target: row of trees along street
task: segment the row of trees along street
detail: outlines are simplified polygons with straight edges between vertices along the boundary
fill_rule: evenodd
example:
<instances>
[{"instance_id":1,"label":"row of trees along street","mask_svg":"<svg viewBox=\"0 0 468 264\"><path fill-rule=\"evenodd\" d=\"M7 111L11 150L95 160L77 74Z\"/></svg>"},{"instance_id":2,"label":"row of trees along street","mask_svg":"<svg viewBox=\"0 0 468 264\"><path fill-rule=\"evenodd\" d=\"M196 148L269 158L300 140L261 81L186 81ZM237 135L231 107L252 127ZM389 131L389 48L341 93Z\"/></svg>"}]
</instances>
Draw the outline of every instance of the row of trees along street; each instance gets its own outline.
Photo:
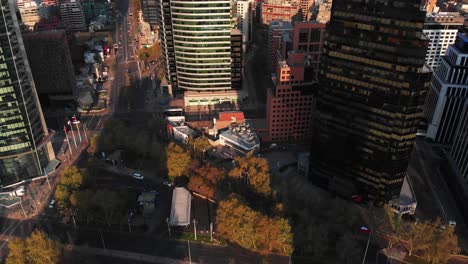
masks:
<instances>
[{"instance_id":1,"label":"row of trees along street","mask_svg":"<svg viewBox=\"0 0 468 264\"><path fill-rule=\"evenodd\" d=\"M61 254L61 248L59 242L55 240L49 238L44 232L38 230L34 230L30 236L25 239L18 238L14 238L10 240L8 244L9 252L5 262L8 264L56 264L60 262Z\"/></svg>"},{"instance_id":2,"label":"row of trees along street","mask_svg":"<svg viewBox=\"0 0 468 264\"><path fill-rule=\"evenodd\" d=\"M56 189L55 196L58 206L59 212L65 217L71 217L74 223L80 219L88 225L92 222L98 225L107 225L109 228L111 224L121 224L125 223L124 219L126 215L128 206L128 192L124 190L93 189L89 184L85 184L89 178L89 172L85 169L80 169L74 165L65 170Z\"/></svg>"}]
</instances>

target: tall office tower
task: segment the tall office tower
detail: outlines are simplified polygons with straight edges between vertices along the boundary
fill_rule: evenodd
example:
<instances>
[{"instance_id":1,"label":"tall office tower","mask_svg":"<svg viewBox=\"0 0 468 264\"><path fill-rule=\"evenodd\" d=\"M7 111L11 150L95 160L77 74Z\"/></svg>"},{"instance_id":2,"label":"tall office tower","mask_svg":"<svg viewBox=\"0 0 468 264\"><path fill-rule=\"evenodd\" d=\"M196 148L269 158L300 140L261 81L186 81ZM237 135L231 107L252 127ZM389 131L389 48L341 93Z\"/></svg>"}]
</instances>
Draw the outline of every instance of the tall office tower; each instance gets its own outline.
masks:
<instances>
[{"instance_id":1,"label":"tall office tower","mask_svg":"<svg viewBox=\"0 0 468 264\"><path fill-rule=\"evenodd\" d=\"M235 5L236 5L236 12L235 14L236 26L241 32L243 36L242 45L244 53L245 52L248 42L251 41L252 37L253 13L254 11L253 6L254 0L238 0Z\"/></svg>"},{"instance_id":2,"label":"tall office tower","mask_svg":"<svg viewBox=\"0 0 468 264\"><path fill-rule=\"evenodd\" d=\"M425 116L428 121L428 125L427 136L438 143L445 144L452 144L456 130L460 121L465 100L468 99L468 35L464 33L459 33L455 44L449 46L445 56L443 56L439 67L432 76L431 88L426 99L425 111Z\"/></svg>"},{"instance_id":3,"label":"tall office tower","mask_svg":"<svg viewBox=\"0 0 468 264\"><path fill-rule=\"evenodd\" d=\"M323 62L320 68L319 87L317 102L317 120L312 147L311 164L312 180L325 185L331 190L345 196L359 194L378 201L387 201L399 196L419 124L422 120L424 100L429 87L430 69L424 66L424 60L428 43L422 32L426 13L420 10L420 0L394 1L370 0L334 0L322 58Z\"/></svg>"},{"instance_id":4,"label":"tall office tower","mask_svg":"<svg viewBox=\"0 0 468 264\"><path fill-rule=\"evenodd\" d=\"M166 66L166 74L174 90L183 91L186 105L207 105L217 102L238 100L240 92L232 90L238 88L232 86L231 59L234 51L231 47L232 41L231 30L231 2L227 0L215 1L210 0L189 2L178 0L160 0L158 4L159 25Z\"/></svg>"},{"instance_id":5,"label":"tall office tower","mask_svg":"<svg viewBox=\"0 0 468 264\"><path fill-rule=\"evenodd\" d=\"M423 31L426 36L430 41L426 56L426 64L434 70L438 67L442 56L444 55L449 45L454 43L455 41L458 30L462 28L464 23L464 17L456 13L427 13Z\"/></svg>"},{"instance_id":6,"label":"tall office tower","mask_svg":"<svg viewBox=\"0 0 468 264\"><path fill-rule=\"evenodd\" d=\"M18 0L17 3L18 8L21 16L21 19L24 25L26 25L29 29L33 29L34 25L40 20L39 10L38 12L39 7L36 1L32 0Z\"/></svg>"},{"instance_id":7,"label":"tall office tower","mask_svg":"<svg viewBox=\"0 0 468 264\"><path fill-rule=\"evenodd\" d=\"M70 32L82 31L86 31L86 24L83 9L79 0L66 0L60 4L60 15L65 26L67 31Z\"/></svg>"},{"instance_id":8,"label":"tall office tower","mask_svg":"<svg viewBox=\"0 0 468 264\"><path fill-rule=\"evenodd\" d=\"M51 143L51 136L47 129L35 88L25 51L13 2L8 0L0 0L2 18L0 28L0 155L0 185L6 185L30 177L41 175L43 170L50 160L55 158Z\"/></svg>"},{"instance_id":9,"label":"tall office tower","mask_svg":"<svg viewBox=\"0 0 468 264\"><path fill-rule=\"evenodd\" d=\"M316 81L317 73L323 42L323 38L325 30L325 24L313 22L299 22L294 25L294 31L291 38L282 38L282 42L292 40L292 45L281 44L280 47L288 46L290 49L285 52L282 48L276 51L278 63L272 79L272 85L267 91L267 103L268 141L279 142L286 142L292 140L305 142L310 141L313 112L315 101Z\"/></svg>"},{"instance_id":10,"label":"tall office tower","mask_svg":"<svg viewBox=\"0 0 468 264\"><path fill-rule=\"evenodd\" d=\"M72 102L74 100L73 96L73 92L76 85L76 80L69 47L66 36L65 30L61 29L51 30L37 31L23 34L24 43L36 87L36 90L43 106L45 106L56 103Z\"/></svg>"},{"instance_id":11,"label":"tall office tower","mask_svg":"<svg viewBox=\"0 0 468 264\"><path fill-rule=\"evenodd\" d=\"M293 27L290 22L286 21L278 20L280 21L272 21L269 25L269 34L268 38L267 47L269 56L269 65L271 68L271 72L276 73L277 69L278 62L280 59L279 55L280 53L282 58L286 58L286 52L291 49Z\"/></svg>"},{"instance_id":12,"label":"tall office tower","mask_svg":"<svg viewBox=\"0 0 468 264\"><path fill-rule=\"evenodd\" d=\"M151 27L153 30L157 28L158 23L157 14L157 0L142 0L141 5L143 14L143 18L145 22L149 23Z\"/></svg>"},{"instance_id":13,"label":"tall office tower","mask_svg":"<svg viewBox=\"0 0 468 264\"><path fill-rule=\"evenodd\" d=\"M462 110L460 113L461 116L459 121L457 130L455 134L454 141L450 153L452 158L458 169L458 171L463 178L466 184L468 181L468 99L464 99Z\"/></svg>"}]
</instances>

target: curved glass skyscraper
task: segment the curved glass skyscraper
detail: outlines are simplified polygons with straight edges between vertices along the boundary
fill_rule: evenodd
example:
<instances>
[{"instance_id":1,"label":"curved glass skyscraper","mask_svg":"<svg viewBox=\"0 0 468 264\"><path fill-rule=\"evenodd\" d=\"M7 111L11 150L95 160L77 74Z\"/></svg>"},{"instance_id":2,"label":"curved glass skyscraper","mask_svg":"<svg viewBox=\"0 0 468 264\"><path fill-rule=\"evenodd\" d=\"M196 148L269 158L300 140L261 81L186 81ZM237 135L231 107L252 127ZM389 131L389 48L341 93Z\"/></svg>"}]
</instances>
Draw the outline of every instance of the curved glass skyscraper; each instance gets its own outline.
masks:
<instances>
[{"instance_id":1,"label":"curved glass skyscraper","mask_svg":"<svg viewBox=\"0 0 468 264\"><path fill-rule=\"evenodd\" d=\"M242 33L231 26L231 2L227 0L203 0L199 1L189 0L158 0L158 21L163 51L165 58L166 77L175 91L184 92L184 97L187 105L204 105L235 101L240 98L238 90L241 90L242 60Z\"/></svg>"},{"instance_id":2,"label":"curved glass skyscraper","mask_svg":"<svg viewBox=\"0 0 468 264\"><path fill-rule=\"evenodd\" d=\"M230 1L225 0L219 1L198 1L172 0L171 5L172 25L174 41L175 58L178 80L178 87L187 90L223 90L231 88L231 52L230 48L231 44L230 39Z\"/></svg>"},{"instance_id":3,"label":"curved glass skyscraper","mask_svg":"<svg viewBox=\"0 0 468 264\"><path fill-rule=\"evenodd\" d=\"M13 2L6 0L0 0L1 19L0 24L0 185L5 185L26 178L42 175L42 170L54 156L50 141L50 136L47 129L35 88L26 55Z\"/></svg>"}]
</instances>

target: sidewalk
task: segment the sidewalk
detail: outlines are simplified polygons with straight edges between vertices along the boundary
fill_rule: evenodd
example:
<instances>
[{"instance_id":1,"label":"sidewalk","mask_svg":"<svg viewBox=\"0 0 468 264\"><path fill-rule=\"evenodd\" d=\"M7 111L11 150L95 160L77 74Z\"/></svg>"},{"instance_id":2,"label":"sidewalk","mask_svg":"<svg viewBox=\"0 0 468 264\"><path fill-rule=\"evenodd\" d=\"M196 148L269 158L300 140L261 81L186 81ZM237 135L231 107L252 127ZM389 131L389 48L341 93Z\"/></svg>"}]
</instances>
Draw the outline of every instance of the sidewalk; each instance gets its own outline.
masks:
<instances>
[{"instance_id":1,"label":"sidewalk","mask_svg":"<svg viewBox=\"0 0 468 264\"><path fill-rule=\"evenodd\" d=\"M108 249L96 248L81 246L69 245L65 245L63 250L69 251L73 251L88 254L106 256L131 260L137 261L141 261L151 263L177 264L189 263L187 261L179 260L174 259L165 257L161 257L144 254L132 252ZM195 264L197 263L192 261L191 263Z\"/></svg>"}]
</instances>

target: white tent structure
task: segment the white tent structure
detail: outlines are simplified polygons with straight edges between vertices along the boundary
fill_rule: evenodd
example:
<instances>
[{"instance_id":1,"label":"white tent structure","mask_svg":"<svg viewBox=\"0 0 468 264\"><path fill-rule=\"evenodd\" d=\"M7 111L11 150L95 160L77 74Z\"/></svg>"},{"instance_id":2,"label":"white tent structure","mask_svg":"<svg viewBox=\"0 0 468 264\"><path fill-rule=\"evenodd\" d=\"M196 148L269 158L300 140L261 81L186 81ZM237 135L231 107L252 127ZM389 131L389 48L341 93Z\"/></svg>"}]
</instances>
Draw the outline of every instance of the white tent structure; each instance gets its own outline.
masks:
<instances>
[{"instance_id":1,"label":"white tent structure","mask_svg":"<svg viewBox=\"0 0 468 264\"><path fill-rule=\"evenodd\" d=\"M190 192L186 188L182 187L177 187L173 189L172 203L170 217L169 221L169 225L174 226L186 226L190 224L191 204L192 196Z\"/></svg>"}]
</instances>

